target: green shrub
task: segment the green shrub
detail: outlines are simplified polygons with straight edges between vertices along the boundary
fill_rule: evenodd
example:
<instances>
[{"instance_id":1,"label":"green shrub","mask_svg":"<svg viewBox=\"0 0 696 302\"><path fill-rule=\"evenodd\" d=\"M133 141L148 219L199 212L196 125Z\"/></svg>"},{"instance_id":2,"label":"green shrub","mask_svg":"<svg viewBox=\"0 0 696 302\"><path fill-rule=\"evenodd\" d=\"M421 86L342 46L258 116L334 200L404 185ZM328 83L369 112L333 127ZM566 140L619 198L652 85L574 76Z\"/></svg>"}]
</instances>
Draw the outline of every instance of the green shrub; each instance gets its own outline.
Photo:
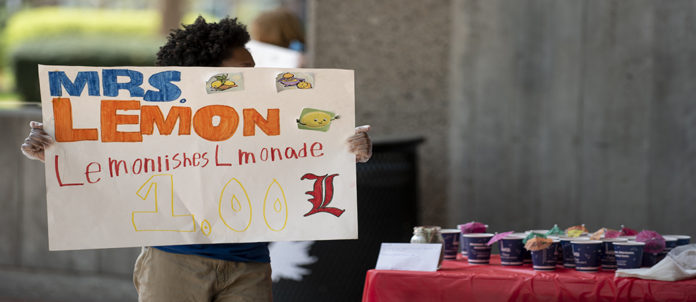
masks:
<instances>
[{"instance_id":1,"label":"green shrub","mask_svg":"<svg viewBox=\"0 0 696 302\"><path fill-rule=\"evenodd\" d=\"M15 73L16 88L24 101L40 102L37 64L50 65L95 66L150 66L154 65L156 53L164 39L127 36L114 36L98 35L96 36L57 36L36 40L28 41L15 48L11 56L12 67Z\"/></svg>"},{"instance_id":2,"label":"green shrub","mask_svg":"<svg viewBox=\"0 0 696 302\"><path fill-rule=\"evenodd\" d=\"M13 48L17 47L24 42L57 35L126 35L142 37L157 36L161 23L161 16L159 12L154 10L113 10L78 8L40 7L21 11L11 16L2 35L2 41L8 54L12 52ZM190 13L183 17L182 23L189 24L193 22L198 15L197 13ZM204 15L208 21L215 21L212 17Z\"/></svg>"},{"instance_id":3,"label":"green shrub","mask_svg":"<svg viewBox=\"0 0 696 302\"><path fill-rule=\"evenodd\" d=\"M48 7L24 10L15 14L8 20L6 30L6 41L9 45L18 44L24 41L33 40L38 37L44 37L59 34L118 34L141 35L156 35L159 28L161 19L158 13L152 10L108 10Z\"/></svg>"},{"instance_id":4,"label":"green shrub","mask_svg":"<svg viewBox=\"0 0 696 302\"><path fill-rule=\"evenodd\" d=\"M24 10L16 13L7 20L7 25L0 34L0 41L2 45L1 53L9 55L13 53L15 48L19 47L25 42L57 36L69 35L73 36L118 35L127 35L137 38L148 39L158 36L162 19L159 12L155 10L111 10L84 8L41 7ZM188 24L193 23L199 13L187 13L181 23ZM216 21L213 17L203 14L207 21ZM7 57L3 57L2 64L8 63Z\"/></svg>"},{"instance_id":5,"label":"green shrub","mask_svg":"<svg viewBox=\"0 0 696 302\"><path fill-rule=\"evenodd\" d=\"M16 13L9 18L2 37L3 48L5 55L11 55L15 48L19 47L25 42L56 36L71 35L75 36L82 35L90 36L99 35L120 35L145 36L156 36L161 20L156 11L119 11L88 9L48 7L42 7L33 9L27 9ZM7 63L8 57L4 57L2 62Z\"/></svg>"},{"instance_id":6,"label":"green shrub","mask_svg":"<svg viewBox=\"0 0 696 302\"><path fill-rule=\"evenodd\" d=\"M160 14L154 10L111 10L47 7L23 10L11 16L0 36L7 59L0 60L6 65L8 61L14 72L16 89L25 101L39 101L37 64L52 65L116 66L132 66L153 65L156 52L165 40L157 34L162 20ZM192 23L199 14L191 12L183 18L182 23L187 24ZM209 21L214 21L214 17L204 16Z\"/></svg>"}]
</instances>

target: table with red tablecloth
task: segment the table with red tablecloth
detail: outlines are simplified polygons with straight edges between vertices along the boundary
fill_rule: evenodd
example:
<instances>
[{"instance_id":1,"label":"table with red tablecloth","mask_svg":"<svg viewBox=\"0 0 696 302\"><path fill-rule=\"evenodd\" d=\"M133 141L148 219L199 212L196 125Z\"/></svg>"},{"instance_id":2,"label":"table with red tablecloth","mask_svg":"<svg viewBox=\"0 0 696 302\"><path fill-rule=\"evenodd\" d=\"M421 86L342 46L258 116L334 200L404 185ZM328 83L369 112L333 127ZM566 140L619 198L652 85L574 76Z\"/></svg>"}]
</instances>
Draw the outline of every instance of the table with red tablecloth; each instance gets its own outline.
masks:
<instances>
[{"instance_id":1,"label":"table with red tablecloth","mask_svg":"<svg viewBox=\"0 0 696 302\"><path fill-rule=\"evenodd\" d=\"M464 260L445 260L437 272L394 271L388 270L371 270L367 272L363 295L363 302L372 302L441 301L660 301L696 301L696 279L672 282L627 278L615 278L613 271L602 271L594 273L579 272L572 269L558 268L554 271L544 272L532 270L531 265L519 266L501 266L499 256L493 254L490 265L470 265Z\"/></svg>"}]
</instances>

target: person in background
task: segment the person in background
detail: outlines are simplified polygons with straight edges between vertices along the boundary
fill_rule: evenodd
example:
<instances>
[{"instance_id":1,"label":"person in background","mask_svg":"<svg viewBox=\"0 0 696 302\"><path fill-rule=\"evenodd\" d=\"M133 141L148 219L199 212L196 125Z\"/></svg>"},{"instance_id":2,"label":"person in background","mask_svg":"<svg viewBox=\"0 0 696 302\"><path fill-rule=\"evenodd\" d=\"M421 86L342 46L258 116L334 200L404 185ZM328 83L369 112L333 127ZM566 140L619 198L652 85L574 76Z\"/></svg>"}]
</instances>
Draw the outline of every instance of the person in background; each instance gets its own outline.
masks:
<instances>
[{"instance_id":1,"label":"person in background","mask_svg":"<svg viewBox=\"0 0 696 302\"><path fill-rule=\"evenodd\" d=\"M264 242L248 243L208 244L144 247L135 264L133 281L141 301L272 301L271 270L268 243ZM207 23L201 16L194 23L173 31L158 52L156 65L161 66L254 67L255 63L250 53L243 46L251 39L245 25L238 23L236 19L225 18L216 23ZM44 161L44 150L53 144L54 140L43 129L41 123L32 121L30 134L20 148L28 158ZM348 139L349 148L356 156L356 162L366 162L371 157L372 149L371 140L367 133L369 126L356 127L355 134Z\"/></svg>"},{"instance_id":2,"label":"person in background","mask_svg":"<svg viewBox=\"0 0 696 302\"><path fill-rule=\"evenodd\" d=\"M295 50L300 52L304 52L305 37L303 27L301 21L295 14L288 10L281 7L273 10L262 13L251 23L250 29L251 39L261 42Z\"/></svg>"}]
</instances>

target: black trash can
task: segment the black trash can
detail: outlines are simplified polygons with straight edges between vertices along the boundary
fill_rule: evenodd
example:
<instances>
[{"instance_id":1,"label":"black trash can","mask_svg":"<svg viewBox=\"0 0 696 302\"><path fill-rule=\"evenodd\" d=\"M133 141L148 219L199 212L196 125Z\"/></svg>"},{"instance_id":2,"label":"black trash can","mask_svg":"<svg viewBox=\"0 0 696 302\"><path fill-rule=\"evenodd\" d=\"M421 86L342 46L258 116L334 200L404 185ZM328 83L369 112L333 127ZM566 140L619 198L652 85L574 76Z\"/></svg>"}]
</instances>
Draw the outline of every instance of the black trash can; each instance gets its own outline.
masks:
<instances>
[{"instance_id":1,"label":"black trash can","mask_svg":"<svg viewBox=\"0 0 696 302\"><path fill-rule=\"evenodd\" d=\"M310 255L318 259L315 263L303 267L311 272L301 281L282 279L274 284L273 290L274 302L297 301L361 301L366 271L375 266L381 242L408 242L412 234L412 229L417 223L418 186L417 147L423 140L419 138L374 142L373 155L368 163L357 165L357 181L359 240L349 240L317 241L310 247Z\"/></svg>"}]
</instances>

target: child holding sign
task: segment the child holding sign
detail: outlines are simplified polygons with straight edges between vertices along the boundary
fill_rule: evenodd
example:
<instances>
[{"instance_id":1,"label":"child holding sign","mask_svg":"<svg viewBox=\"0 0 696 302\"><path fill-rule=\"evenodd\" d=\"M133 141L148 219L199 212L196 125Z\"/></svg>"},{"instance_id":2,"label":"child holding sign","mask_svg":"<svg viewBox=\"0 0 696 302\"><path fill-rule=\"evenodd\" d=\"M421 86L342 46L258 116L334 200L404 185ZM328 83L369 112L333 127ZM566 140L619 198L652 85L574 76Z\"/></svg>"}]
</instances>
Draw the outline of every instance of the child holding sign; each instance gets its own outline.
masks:
<instances>
[{"instance_id":1,"label":"child holding sign","mask_svg":"<svg viewBox=\"0 0 696 302\"><path fill-rule=\"evenodd\" d=\"M268 243L250 243L182 245L171 246L145 247L136 262L134 272L134 283L141 301L178 301L182 300L201 301L272 301L271 280L271 272ZM250 38L245 26L232 19L227 18L215 23L207 23L201 16L194 23L171 33L166 44L162 46L157 55L157 66L254 67L255 63L251 55L244 47ZM31 131L21 148L26 157L44 161L44 149L55 142L42 128L41 122L30 122ZM348 141L351 151L356 154L356 162L366 162L371 156L371 141L367 133L369 126L356 127L355 134Z\"/></svg>"}]
</instances>

